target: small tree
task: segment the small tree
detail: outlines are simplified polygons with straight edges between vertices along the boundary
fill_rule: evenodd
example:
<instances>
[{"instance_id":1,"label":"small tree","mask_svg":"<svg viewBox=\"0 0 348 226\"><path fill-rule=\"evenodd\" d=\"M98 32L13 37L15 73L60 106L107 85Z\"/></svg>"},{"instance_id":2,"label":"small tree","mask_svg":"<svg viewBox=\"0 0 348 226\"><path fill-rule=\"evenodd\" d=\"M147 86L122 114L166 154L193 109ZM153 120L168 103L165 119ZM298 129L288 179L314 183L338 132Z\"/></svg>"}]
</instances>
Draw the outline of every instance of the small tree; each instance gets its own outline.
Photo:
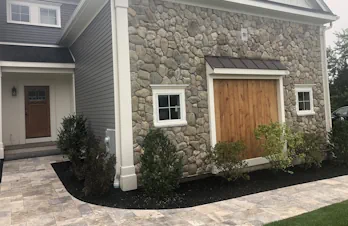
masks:
<instances>
[{"instance_id":1,"label":"small tree","mask_svg":"<svg viewBox=\"0 0 348 226\"><path fill-rule=\"evenodd\" d=\"M333 124L333 128L331 132L329 134L329 148L330 150L333 154L337 162L344 164L348 164L348 121L335 121Z\"/></svg>"},{"instance_id":2,"label":"small tree","mask_svg":"<svg viewBox=\"0 0 348 226\"><path fill-rule=\"evenodd\" d=\"M144 150L144 154L140 157L141 167L140 171L141 173L141 181L144 187L145 192L150 196L160 198L164 198L172 193L179 185L179 181L182 176L182 171L183 167L182 162L182 158L178 156L176 148L162 131L158 129L154 130L151 130L145 138L143 146Z\"/></svg>"},{"instance_id":3,"label":"small tree","mask_svg":"<svg viewBox=\"0 0 348 226\"><path fill-rule=\"evenodd\" d=\"M249 179L248 173L243 172L243 169L248 166L247 162L243 160L243 153L246 149L246 145L241 141L236 142L220 142L215 145L214 149L210 151L209 156L211 163L217 167L217 168L228 181L232 181L236 180L240 178Z\"/></svg>"},{"instance_id":4,"label":"small tree","mask_svg":"<svg viewBox=\"0 0 348 226\"><path fill-rule=\"evenodd\" d=\"M70 115L70 116L63 118L62 127L58 132L57 147L61 150L63 154L67 155L72 164L72 168L74 173L79 180L84 180L83 164L86 157L87 150L91 143L90 137L90 132L87 126L87 119L82 115Z\"/></svg>"},{"instance_id":5,"label":"small tree","mask_svg":"<svg viewBox=\"0 0 348 226\"><path fill-rule=\"evenodd\" d=\"M72 115L63 119L62 128L59 132L58 137L57 146L61 149L63 153L67 155L71 163L73 174L80 180L84 182L84 186L83 190L86 195L102 195L108 191L113 182L115 173L115 163L116 161L115 156L109 156L105 149L100 145L100 141L87 126L87 119L80 115Z\"/></svg>"}]
</instances>

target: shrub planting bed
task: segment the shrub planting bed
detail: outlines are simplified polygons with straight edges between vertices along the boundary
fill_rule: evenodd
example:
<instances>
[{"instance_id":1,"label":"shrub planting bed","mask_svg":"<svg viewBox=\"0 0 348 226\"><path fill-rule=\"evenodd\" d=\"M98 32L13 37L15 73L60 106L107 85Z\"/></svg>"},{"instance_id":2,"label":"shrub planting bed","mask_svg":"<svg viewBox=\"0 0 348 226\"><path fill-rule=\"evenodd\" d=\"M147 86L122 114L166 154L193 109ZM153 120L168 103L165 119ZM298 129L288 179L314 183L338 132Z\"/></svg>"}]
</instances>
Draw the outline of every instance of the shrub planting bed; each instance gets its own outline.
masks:
<instances>
[{"instance_id":1,"label":"shrub planting bed","mask_svg":"<svg viewBox=\"0 0 348 226\"><path fill-rule=\"evenodd\" d=\"M164 199L149 198L142 188L135 191L127 192L123 192L119 189L111 188L108 193L101 196L85 196L85 193L83 192L84 184L75 177L71 169L71 162L54 163L52 166L69 193L78 199L90 203L103 206L128 209L167 209L191 207L215 202L239 197L289 186L340 176L348 174L348 166L337 165L332 162L324 161L321 168L314 168L306 169L302 166L298 166L290 168L293 174L291 174L281 171L276 172L269 170L262 170L250 173L250 180L245 180L241 179L229 182L225 178L217 176L211 176L203 179L182 183L178 189L176 189L173 195Z\"/></svg>"}]
</instances>

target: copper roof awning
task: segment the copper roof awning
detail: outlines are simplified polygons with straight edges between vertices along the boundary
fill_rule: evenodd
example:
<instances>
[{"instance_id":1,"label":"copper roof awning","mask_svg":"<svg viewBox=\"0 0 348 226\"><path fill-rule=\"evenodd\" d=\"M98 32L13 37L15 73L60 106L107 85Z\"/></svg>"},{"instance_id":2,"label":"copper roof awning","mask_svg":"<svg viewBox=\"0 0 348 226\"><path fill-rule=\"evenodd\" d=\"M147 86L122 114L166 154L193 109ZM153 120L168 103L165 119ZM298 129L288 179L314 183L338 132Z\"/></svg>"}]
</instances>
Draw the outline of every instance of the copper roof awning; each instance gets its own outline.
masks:
<instances>
[{"instance_id":1,"label":"copper roof awning","mask_svg":"<svg viewBox=\"0 0 348 226\"><path fill-rule=\"evenodd\" d=\"M276 60L265 60L257 59L237 58L221 56L206 56L205 58L207 63L209 64L212 69L224 69L222 68L231 69L243 69L274 70L287 70L287 69L280 61Z\"/></svg>"}]
</instances>

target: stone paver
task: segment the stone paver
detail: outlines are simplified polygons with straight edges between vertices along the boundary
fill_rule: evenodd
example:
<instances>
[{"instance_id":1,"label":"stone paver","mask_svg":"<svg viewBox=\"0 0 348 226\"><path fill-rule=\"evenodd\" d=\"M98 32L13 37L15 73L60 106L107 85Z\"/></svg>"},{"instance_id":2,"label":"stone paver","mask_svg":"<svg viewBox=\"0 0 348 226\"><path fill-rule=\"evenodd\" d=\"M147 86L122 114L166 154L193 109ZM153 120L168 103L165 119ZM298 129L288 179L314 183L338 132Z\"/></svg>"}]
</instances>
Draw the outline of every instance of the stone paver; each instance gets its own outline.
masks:
<instances>
[{"instance_id":1,"label":"stone paver","mask_svg":"<svg viewBox=\"0 0 348 226\"><path fill-rule=\"evenodd\" d=\"M0 183L0 225L35 226L48 225L65 226L114 225L149 226L153 225L188 226L239 225L252 226L261 225L274 221L283 219L297 215L348 199L348 176L344 176L275 190L191 208L168 210L125 210L98 206L82 202L71 196L66 190L55 173L50 163L64 160L62 156L51 156L47 157L5 162L2 185Z\"/></svg>"}]
</instances>

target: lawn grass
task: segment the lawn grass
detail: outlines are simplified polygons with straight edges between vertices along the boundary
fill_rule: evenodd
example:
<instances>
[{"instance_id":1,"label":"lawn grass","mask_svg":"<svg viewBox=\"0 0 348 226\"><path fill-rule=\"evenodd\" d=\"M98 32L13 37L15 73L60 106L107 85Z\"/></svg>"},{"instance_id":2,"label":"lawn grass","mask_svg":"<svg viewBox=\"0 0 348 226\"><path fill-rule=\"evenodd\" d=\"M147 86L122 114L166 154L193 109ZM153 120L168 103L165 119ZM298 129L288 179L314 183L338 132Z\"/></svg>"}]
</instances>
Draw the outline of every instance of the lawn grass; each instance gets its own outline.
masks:
<instances>
[{"instance_id":1,"label":"lawn grass","mask_svg":"<svg viewBox=\"0 0 348 226\"><path fill-rule=\"evenodd\" d=\"M315 211L311 212L295 217L276 222L266 225L269 226L348 226L348 201L343 202L319 209Z\"/></svg>"}]
</instances>

